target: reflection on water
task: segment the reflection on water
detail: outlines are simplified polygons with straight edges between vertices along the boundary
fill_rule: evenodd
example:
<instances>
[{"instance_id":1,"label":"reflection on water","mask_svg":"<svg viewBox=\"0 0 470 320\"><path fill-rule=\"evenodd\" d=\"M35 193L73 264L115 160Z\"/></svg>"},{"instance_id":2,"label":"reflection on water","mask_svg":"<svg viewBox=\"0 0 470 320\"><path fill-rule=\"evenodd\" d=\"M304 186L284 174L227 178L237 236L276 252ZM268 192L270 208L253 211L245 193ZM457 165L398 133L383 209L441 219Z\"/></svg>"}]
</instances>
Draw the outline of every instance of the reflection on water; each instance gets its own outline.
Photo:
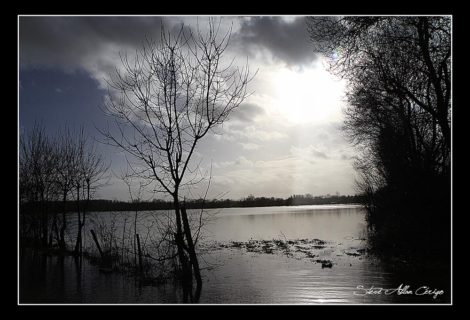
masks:
<instances>
[{"instance_id":1,"label":"reflection on water","mask_svg":"<svg viewBox=\"0 0 470 320\"><path fill-rule=\"evenodd\" d=\"M345 238L363 238L366 228L363 209L358 206L294 206L292 207L237 208L224 209L214 215L215 219L208 223L207 237L219 241L245 241L251 239L277 239L286 237L288 239L315 238L330 241L341 241Z\"/></svg>"},{"instance_id":2,"label":"reflection on water","mask_svg":"<svg viewBox=\"0 0 470 320\"><path fill-rule=\"evenodd\" d=\"M140 286L134 278L117 274L102 274L95 265L91 265L85 258L81 262L70 257L45 256L31 250L27 250L21 255L20 266L20 302L33 303L157 303L168 303L179 301L179 291L173 286L165 285L160 287Z\"/></svg>"},{"instance_id":3,"label":"reflection on water","mask_svg":"<svg viewBox=\"0 0 470 320\"><path fill-rule=\"evenodd\" d=\"M205 225L205 236L201 245L202 251L200 257L204 283L200 303L244 303L283 304L326 303L428 303L449 301L448 283L431 278L420 278L413 274L397 274L390 272L378 261L366 255L347 254L352 251L357 252L366 247L366 223L363 209L358 206L313 206L215 209L210 211L212 217ZM26 251L20 255L20 302L38 303L177 303L181 301L180 289L171 284L156 287L139 285L132 277L116 274L103 274L85 259L81 263L70 257L43 256L33 251ZM242 248L213 245L235 241L249 241L250 239L263 240L281 239L285 241L303 239L320 239L326 241L326 245L315 249L315 258L332 260L333 268L323 268L311 258L298 255L287 255L277 252L273 254L250 252ZM435 300L430 296L387 294L364 294L356 287L396 288L402 283L409 284L414 290L423 285L444 287L446 293ZM131 219L132 213L120 215L120 220ZM142 212L141 220L147 216ZM96 213L102 217L111 216Z\"/></svg>"}]
</instances>

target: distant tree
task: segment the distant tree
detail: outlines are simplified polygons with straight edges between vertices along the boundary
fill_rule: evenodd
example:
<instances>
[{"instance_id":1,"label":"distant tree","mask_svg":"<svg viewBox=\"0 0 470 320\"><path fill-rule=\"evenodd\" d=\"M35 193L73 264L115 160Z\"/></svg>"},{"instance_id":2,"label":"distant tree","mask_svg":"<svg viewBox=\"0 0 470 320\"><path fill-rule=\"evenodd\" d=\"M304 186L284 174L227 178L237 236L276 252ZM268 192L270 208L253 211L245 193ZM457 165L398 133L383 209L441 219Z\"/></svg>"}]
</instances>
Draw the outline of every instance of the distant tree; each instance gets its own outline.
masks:
<instances>
[{"instance_id":1,"label":"distant tree","mask_svg":"<svg viewBox=\"0 0 470 320\"><path fill-rule=\"evenodd\" d=\"M98 153L93 142L90 142L82 129L76 138L75 143L76 150L74 164L75 173L74 178L74 184L76 193L77 213L78 222L77 225L77 236L74 251L76 255L82 255L83 238L82 231L86 221L86 215L90 200L97 188L99 188L102 184L103 179L107 178L106 174L109 168L109 164L105 162L104 158ZM87 199L82 209L80 206L80 199Z\"/></svg>"},{"instance_id":2,"label":"distant tree","mask_svg":"<svg viewBox=\"0 0 470 320\"><path fill-rule=\"evenodd\" d=\"M110 93L105 110L114 118L119 134L113 134L108 130L102 130L109 144L119 147L139 161L139 167L135 166L133 173L141 178L154 182L157 190L171 196L175 209L175 239L179 260L184 276L184 299L189 298L193 301L198 301L202 284L199 265L186 211L182 206L181 190L194 184L199 181L195 174L197 168L190 164L197 146L211 129L222 124L233 110L239 106L247 96L247 85L251 79L248 67L238 69L224 63L223 57L229 42L231 31L219 37L219 25L210 20L207 35L198 30L195 35L182 26L178 34L173 37L162 29L160 42L148 42L135 56L131 63L126 56L121 58L124 71L117 71L109 84ZM197 285L194 297L192 293L192 271L196 280Z\"/></svg>"},{"instance_id":3,"label":"distant tree","mask_svg":"<svg viewBox=\"0 0 470 320\"><path fill-rule=\"evenodd\" d=\"M49 223L48 202L54 199L56 192L55 185L57 156L53 151L53 146L50 140L45 133L45 127L36 121L32 130L23 134L20 138L19 165L20 169L20 199L36 203L41 216L40 222L37 226L34 222L36 218L32 218L37 231L36 234L40 233L40 237L43 246L47 246L49 238Z\"/></svg>"},{"instance_id":4,"label":"distant tree","mask_svg":"<svg viewBox=\"0 0 470 320\"><path fill-rule=\"evenodd\" d=\"M67 227L67 220L66 216L68 200L75 199L78 215L78 229L76 251L80 248L81 238L81 230L85 222L85 211L81 215L79 203L81 199L86 199L84 210L98 185L105 176L108 166L92 145L88 143L83 128L78 133L74 133L66 126L52 138L46 135L45 127L37 121L32 130L20 136L19 164L20 208L21 226L23 231L29 226L33 232L28 235L34 239L40 239L43 247L52 247L55 234L56 243L62 250L66 250L65 234ZM62 203L62 217L60 222L56 203L60 199ZM25 208L28 208L28 215L29 221L25 221L26 215ZM37 221L38 212L41 220ZM24 237L28 236L23 232Z\"/></svg>"},{"instance_id":5,"label":"distant tree","mask_svg":"<svg viewBox=\"0 0 470 320\"><path fill-rule=\"evenodd\" d=\"M60 230L58 236L59 247L63 250L66 250L65 234L67 227L67 221L66 217L67 207L67 201L69 198L74 187L74 180L77 174L77 157L78 153L76 141L74 135L66 125L64 128L58 132L56 139L54 152L58 155L56 167L57 176L56 181L62 199L63 209Z\"/></svg>"},{"instance_id":6,"label":"distant tree","mask_svg":"<svg viewBox=\"0 0 470 320\"><path fill-rule=\"evenodd\" d=\"M143 199L143 192L146 186L146 182L141 180L135 181L135 176L131 173L132 171L128 166L126 171L122 171L119 177L127 186L128 192L130 198L130 202L134 205L136 209L134 215L134 232L133 239L134 261L134 265L137 266L137 237L138 233L137 231L138 209L137 204L140 204ZM133 185L137 184L138 186L136 190L133 190ZM158 199L153 199L154 203Z\"/></svg>"}]
</instances>

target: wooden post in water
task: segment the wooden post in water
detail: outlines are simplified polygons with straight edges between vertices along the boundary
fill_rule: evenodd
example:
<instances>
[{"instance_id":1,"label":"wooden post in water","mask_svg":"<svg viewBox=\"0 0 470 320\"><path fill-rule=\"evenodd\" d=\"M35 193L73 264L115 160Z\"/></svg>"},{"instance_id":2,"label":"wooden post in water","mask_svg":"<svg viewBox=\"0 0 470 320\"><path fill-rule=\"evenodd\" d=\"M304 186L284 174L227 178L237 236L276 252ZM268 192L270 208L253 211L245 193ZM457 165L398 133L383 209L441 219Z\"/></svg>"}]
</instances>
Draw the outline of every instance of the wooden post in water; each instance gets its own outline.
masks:
<instances>
[{"instance_id":1,"label":"wooden post in water","mask_svg":"<svg viewBox=\"0 0 470 320\"><path fill-rule=\"evenodd\" d=\"M94 231L94 230L91 229L90 232L92 235L94 241L97 247L99 252L102 259L104 258L102 250L99 244L98 240Z\"/></svg>"},{"instance_id":2,"label":"wooden post in water","mask_svg":"<svg viewBox=\"0 0 470 320\"><path fill-rule=\"evenodd\" d=\"M142 255L140 240L139 234L136 234L137 244L138 248L139 264L139 268L141 275L143 272Z\"/></svg>"}]
</instances>

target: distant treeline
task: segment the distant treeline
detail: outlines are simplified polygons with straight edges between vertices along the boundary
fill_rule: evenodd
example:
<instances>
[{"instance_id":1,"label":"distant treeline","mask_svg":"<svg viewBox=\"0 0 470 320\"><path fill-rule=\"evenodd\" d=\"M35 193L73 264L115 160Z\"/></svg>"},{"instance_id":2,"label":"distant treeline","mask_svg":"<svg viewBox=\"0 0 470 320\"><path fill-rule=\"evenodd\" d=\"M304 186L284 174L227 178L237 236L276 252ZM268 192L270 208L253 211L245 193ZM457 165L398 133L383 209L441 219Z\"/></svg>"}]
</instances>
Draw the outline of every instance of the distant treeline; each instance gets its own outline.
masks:
<instances>
[{"instance_id":1,"label":"distant treeline","mask_svg":"<svg viewBox=\"0 0 470 320\"><path fill-rule=\"evenodd\" d=\"M345 204L361 203L363 196L355 195L312 196L308 194L306 195L293 195L286 199L271 197L255 197L251 195L245 198L239 200L225 199L219 199L205 200L201 199L189 200L185 201L187 209L214 208L251 207L284 206L303 205ZM107 200L100 199L96 200L90 200L87 206L87 211L135 211L158 210L169 210L173 209L173 202L155 199L151 201L128 202L115 200ZM49 201L47 205L49 213L58 213L64 211L64 203L60 201ZM39 203L30 202L20 204L20 210L25 213L37 211ZM67 212L75 212L77 207L77 201L67 201L65 207ZM79 202L81 207L85 206L87 200Z\"/></svg>"}]
</instances>

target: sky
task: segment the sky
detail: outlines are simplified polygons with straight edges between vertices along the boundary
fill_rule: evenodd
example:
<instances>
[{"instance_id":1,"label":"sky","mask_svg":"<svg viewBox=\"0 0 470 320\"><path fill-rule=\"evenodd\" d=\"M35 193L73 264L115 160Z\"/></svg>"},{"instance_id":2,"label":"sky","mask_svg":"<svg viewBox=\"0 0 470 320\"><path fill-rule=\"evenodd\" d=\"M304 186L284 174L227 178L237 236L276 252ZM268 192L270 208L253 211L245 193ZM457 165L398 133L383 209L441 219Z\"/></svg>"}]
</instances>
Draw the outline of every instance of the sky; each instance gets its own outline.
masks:
<instances>
[{"instance_id":1,"label":"sky","mask_svg":"<svg viewBox=\"0 0 470 320\"><path fill-rule=\"evenodd\" d=\"M345 99L346 83L327 72L326 58L314 53L307 33L305 16L225 16L221 22L222 32L232 30L230 45L225 53L227 61L235 58L235 65L249 63L250 69L258 72L247 88L252 93L220 128L204 137L195 154L203 169L212 168L208 197L239 199L249 195L287 198L293 194L355 194L353 161L354 149L347 141L341 129ZM166 30L178 30L182 24L194 30L198 25L203 31L207 17L179 16L19 16L19 128L22 133L31 129L35 121L41 121L52 136L64 125L76 128L83 126L89 136L101 141L97 128L104 128L108 120L101 109L107 92L107 79L120 65L119 54L126 53L130 55L141 47L145 38L158 40L162 24ZM117 177L112 174L107 184L97 191L95 198L129 200L128 187ZM111 164L111 173L118 173L127 165L124 155L120 150L97 142L97 148ZM189 197L197 198L205 193L205 184L193 189Z\"/></svg>"}]
</instances>

